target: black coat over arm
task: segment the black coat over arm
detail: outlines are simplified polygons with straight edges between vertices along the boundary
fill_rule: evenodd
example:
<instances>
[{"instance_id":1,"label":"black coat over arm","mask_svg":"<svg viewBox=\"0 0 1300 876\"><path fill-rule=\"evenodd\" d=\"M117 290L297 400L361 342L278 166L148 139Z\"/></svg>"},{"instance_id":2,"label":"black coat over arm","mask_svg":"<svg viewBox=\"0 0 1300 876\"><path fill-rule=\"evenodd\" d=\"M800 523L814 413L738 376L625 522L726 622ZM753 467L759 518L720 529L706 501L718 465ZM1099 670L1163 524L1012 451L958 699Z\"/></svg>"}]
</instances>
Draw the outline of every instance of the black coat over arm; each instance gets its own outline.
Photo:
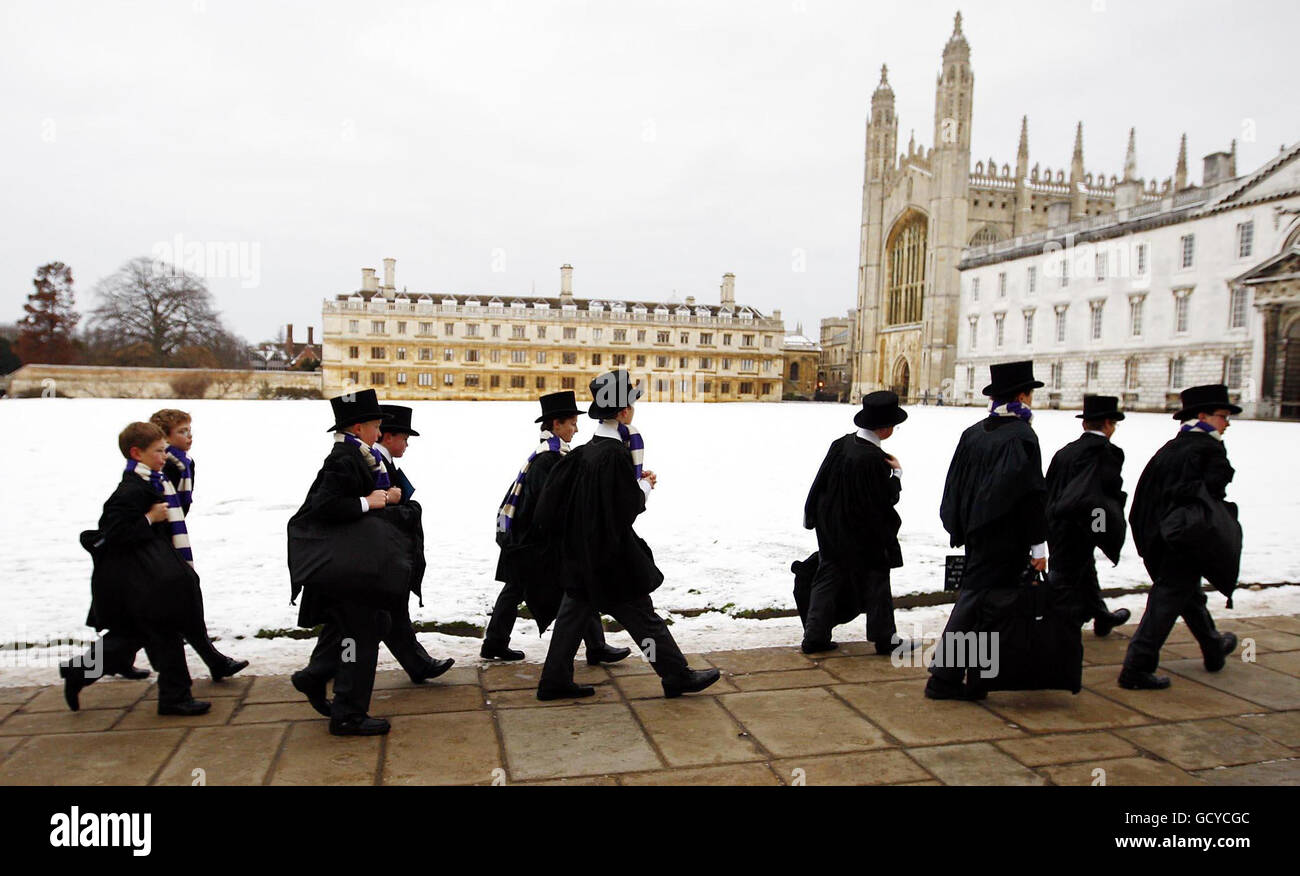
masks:
<instances>
[{"instance_id":1,"label":"black coat over arm","mask_svg":"<svg viewBox=\"0 0 1300 876\"><path fill-rule=\"evenodd\" d=\"M501 550L496 572L496 580L509 584L522 584L525 602L538 625L539 632L544 632L557 615L563 594L555 551L543 539L541 529L534 520L539 498L544 490L553 470L563 457L557 451L548 451L536 454L529 466L517 500L510 531L498 533L497 540Z\"/></svg>"},{"instance_id":2,"label":"black coat over arm","mask_svg":"<svg viewBox=\"0 0 1300 876\"><path fill-rule=\"evenodd\" d=\"M1063 447L1054 455L1046 475L1046 494L1049 540L1054 553L1062 545L1087 544L1090 557L1092 547L1100 548L1112 563L1117 564L1127 531L1124 510L1127 497L1122 488L1123 450L1101 435L1084 433L1081 437Z\"/></svg>"},{"instance_id":3,"label":"black coat over arm","mask_svg":"<svg viewBox=\"0 0 1300 876\"><path fill-rule=\"evenodd\" d=\"M593 437L588 443L569 452L554 467L534 513L534 524L541 526L547 543L556 549L564 588L602 612L655 591L664 579L654 562L650 548L632 529L636 517L645 509L645 496L638 484L630 452L619 439Z\"/></svg>"},{"instance_id":4,"label":"black coat over arm","mask_svg":"<svg viewBox=\"0 0 1300 876\"><path fill-rule=\"evenodd\" d=\"M853 434L840 438L832 444L818 472L805 503L804 527L816 530L820 555L852 569L891 569L903 565L897 536L901 523L895 507L900 498L901 480L891 475L892 471L883 449Z\"/></svg>"}]
</instances>

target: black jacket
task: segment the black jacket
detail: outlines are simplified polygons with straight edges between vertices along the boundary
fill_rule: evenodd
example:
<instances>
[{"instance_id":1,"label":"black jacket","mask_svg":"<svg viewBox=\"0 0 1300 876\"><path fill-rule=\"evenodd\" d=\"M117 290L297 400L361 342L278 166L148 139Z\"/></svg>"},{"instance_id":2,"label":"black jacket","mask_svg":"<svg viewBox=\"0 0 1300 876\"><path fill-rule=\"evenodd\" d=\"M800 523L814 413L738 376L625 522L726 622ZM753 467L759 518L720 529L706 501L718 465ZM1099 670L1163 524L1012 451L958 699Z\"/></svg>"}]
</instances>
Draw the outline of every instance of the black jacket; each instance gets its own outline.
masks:
<instances>
[{"instance_id":1,"label":"black jacket","mask_svg":"<svg viewBox=\"0 0 1300 876\"><path fill-rule=\"evenodd\" d=\"M656 568L650 548L632 529L635 519L645 508L645 496L637 482L631 454L621 440L594 436L588 443L569 452L554 467L539 501L532 521L540 527L548 546L556 552L565 590L590 603L601 612L653 592L663 582L663 574Z\"/></svg>"},{"instance_id":2,"label":"black jacket","mask_svg":"<svg viewBox=\"0 0 1300 876\"><path fill-rule=\"evenodd\" d=\"M1074 546L1086 546L1089 557L1093 547L1099 548L1116 565L1126 536L1124 509L1127 497L1122 488L1123 450L1103 436L1086 432L1077 439L1058 450L1050 463L1046 476L1048 531L1049 546L1053 554Z\"/></svg>"},{"instance_id":3,"label":"black jacket","mask_svg":"<svg viewBox=\"0 0 1300 876\"><path fill-rule=\"evenodd\" d=\"M1148 463L1139 480L1129 518L1136 547L1154 578L1158 576L1165 556L1173 551L1190 558L1203 576L1229 598L1236 584L1242 545L1242 533L1235 504L1226 500L1226 488L1235 476L1223 442L1199 431L1181 432L1158 450Z\"/></svg>"},{"instance_id":4,"label":"black jacket","mask_svg":"<svg viewBox=\"0 0 1300 876\"><path fill-rule=\"evenodd\" d=\"M91 583L92 604L86 623L97 629L132 630L159 629L182 630L196 605L201 603L198 575L173 546L169 522L149 523L145 514L164 497L140 476L127 472L104 505L97 529L81 533L81 544L92 554L93 568Z\"/></svg>"},{"instance_id":5,"label":"black jacket","mask_svg":"<svg viewBox=\"0 0 1300 876\"><path fill-rule=\"evenodd\" d=\"M495 577L499 582L522 585L525 600L540 632L544 632L557 615L563 593L555 551L547 547L540 528L534 525L534 516L539 498L548 482L552 471L562 458L559 452L548 451L536 454L529 466L516 503L511 527L508 532L497 532L497 542L501 549Z\"/></svg>"},{"instance_id":6,"label":"black jacket","mask_svg":"<svg viewBox=\"0 0 1300 876\"><path fill-rule=\"evenodd\" d=\"M854 569L891 569L903 565L897 534L902 523L895 509L900 497L901 480L894 476L883 449L851 433L835 441L831 446L816 476L805 503L804 527L816 530L820 556Z\"/></svg>"},{"instance_id":7,"label":"black jacket","mask_svg":"<svg viewBox=\"0 0 1300 876\"><path fill-rule=\"evenodd\" d=\"M1029 546L1046 541L1045 485L1037 436L1030 425L1017 417L991 417L964 430L953 456L947 476L940 511L941 519L953 547L965 545L972 536L985 542L994 541L1009 550L1023 545L1027 557Z\"/></svg>"},{"instance_id":8,"label":"black jacket","mask_svg":"<svg viewBox=\"0 0 1300 876\"><path fill-rule=\"evenodd\" d=\"M393 522L387 508L364 513L359 500L375 491L375 477L355 446L341 442L334 445L309 490L304 503L288 522L288 563L291 580L291 601L302 594L298 624L309 628L327 620L330 607L339 600L355 601L381 608L394 608L407 598L413 571L413 540Z\"/></svg>"}]
</instances>

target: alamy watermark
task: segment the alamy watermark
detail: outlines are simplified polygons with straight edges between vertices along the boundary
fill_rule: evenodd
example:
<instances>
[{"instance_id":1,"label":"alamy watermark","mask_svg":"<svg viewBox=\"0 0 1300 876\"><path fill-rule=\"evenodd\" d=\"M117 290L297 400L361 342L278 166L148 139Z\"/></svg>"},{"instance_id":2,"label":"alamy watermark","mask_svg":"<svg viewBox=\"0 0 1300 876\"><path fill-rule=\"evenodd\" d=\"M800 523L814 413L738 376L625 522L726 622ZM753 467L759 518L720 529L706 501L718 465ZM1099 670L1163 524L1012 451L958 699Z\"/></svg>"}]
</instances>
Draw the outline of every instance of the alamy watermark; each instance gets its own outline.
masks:
<instances>
[{"instance_id":1,"label":"alamy watermark","mask_svg":"<svg viewBox=\"0 0 1300 876\"><path fill-rule=\"evenodd\" d=\"M169 241L156 241L151 250L154 274L165 276L178 276L182 271L208 279L239 279L241 288L246 289L260 287L260 243L247 241L188 241L179 232Z\"/></svg>"}]
</instances>

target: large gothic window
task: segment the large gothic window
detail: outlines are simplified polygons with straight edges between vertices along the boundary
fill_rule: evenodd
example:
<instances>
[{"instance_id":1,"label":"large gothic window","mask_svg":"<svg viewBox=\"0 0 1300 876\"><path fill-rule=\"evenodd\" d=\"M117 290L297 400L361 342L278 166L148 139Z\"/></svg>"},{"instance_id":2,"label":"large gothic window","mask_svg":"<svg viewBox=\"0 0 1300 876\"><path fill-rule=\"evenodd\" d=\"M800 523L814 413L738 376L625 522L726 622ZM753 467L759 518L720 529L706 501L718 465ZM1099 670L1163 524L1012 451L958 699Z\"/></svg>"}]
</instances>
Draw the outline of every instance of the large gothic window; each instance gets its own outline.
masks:
<instances>
[{"instance_id":1,"label":"large gothic window","mask_svg":"<svg viewBox=\"0 0 1300 876\"><path fill-rule=\"evenodd\" d=\"M985 225L972 237L969 243L970 247L977 247L990 245L995 243L999 240L997 231L993 226Z\"/></svg>"},{"instance_id":2,"label":"large gothic window","mask_svg":"<svg viewBox=\"0 0 1300 876\"><path fill-rule=\"evenodd\" d=\"M927 220L921 213L911 212L897 222L888 239L888 284L886 293L888 326L921 322L926 266L927 244Z\"/></svg>"}]
</instances>

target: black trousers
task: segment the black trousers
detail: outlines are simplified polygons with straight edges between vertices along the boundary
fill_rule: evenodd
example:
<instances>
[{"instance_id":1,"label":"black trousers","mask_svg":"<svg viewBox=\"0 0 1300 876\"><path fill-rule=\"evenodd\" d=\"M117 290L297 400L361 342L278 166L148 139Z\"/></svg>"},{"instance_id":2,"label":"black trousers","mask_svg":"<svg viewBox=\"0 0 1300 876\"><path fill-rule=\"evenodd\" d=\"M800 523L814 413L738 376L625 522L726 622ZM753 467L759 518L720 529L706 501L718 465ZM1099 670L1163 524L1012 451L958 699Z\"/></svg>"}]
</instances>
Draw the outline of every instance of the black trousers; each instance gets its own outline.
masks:
<instances>
[{"instance_id":1,"label":"black trousers","mask_svg":"<svg viewBox=\"0 0 1300 876\"><path fill-rule=\"evenodd\" d=\"M949 655L961 658L954 663L972 663L964 648L946 647L946 642L961 642L957 637L980 632L984 594L996 588L1018 587L1021 575L1029 564L1029 544L974 536L967 540L961 587L945 628L937 644L929 671L936 680L958 685L967 677L972 685L980 685L979 666L949 665L944 660Z\"/></svg>"},{"instance_id":2,"label":"black trousers","mask_svg":"<svg viewBox=\"0 0 1300 876\"><path fill-rule=\"evenodd\" d=\"M433 660L417 639L409 613L409 603L403 602L400 608L395 608L390 614L390 625L387 634L381 639L406 672L413 678L422 678L426 670Z\"/></svg>"},{"instance_id":3,"label":"black trousers","mask_svg":"<svg viewBox=\"0 0 1300 876\"><path fill-rule=\"evenodd\" d=\"M337 719L368 713L373 690L380 639L388 633L389 613L351 601L340 601L329 609L329 619L325 623L304 673L323 684L334 679L332 713Z\"/></svg>"},{"instance_id":4,"label":"black trousers","mask_svg":"<svg viewBox=\"0 0 1300 876\"><path fill-rule=\"evenodd\" d=\"M1101 596L1095 561L1095 550L1093 544L1084 538L1071 537L1049 543L1049 570L1053 583L1070 593L1077 610L1080 624L1106 616L1110 612Z\"/></svg>"},{"instance_id":5,"label":"black trousers","mask_svg":"<svg viewBox=\"0 0 1300 876\"><path fill-rule=\"evenodd\" d=\"M866 637L872 643L886 645L891 644L896 631L889 569L853 569L827 559L823 553L811 586L804 632L804 643L816 644L829 642L835 624L837 596L849 587L857 595L866 614Z\"/></svg>"},{"instance_id":6,"label":"black trousers","mask_svg":"<svg viewBox=\"0 0 1300 876\"><path fill-rule=\"evenodd\" d=\"M1215 654L1221 647L1221 637L1207 608L1206 593L1202 590L1200 573L1182 557L1171 554L1163 557L1158 568L1152 571L1153 583L1139 628L1128 648L1124 664L1126 669L1137 672L1154 672L1159 665L1159 652L1180 615L1205 654Z\"/></svg>"},{"instance_id":7,"label":"black trousers","mask_svg":"<svg viewBox=\"0 0 1300 876\"><path fill-rule=\"evenodd\" d=\"M216 675L231 659L217 650L209 637L206 625L202 597L200 592L193 612L181 634L185 642L190 645L206 666L211 674ZM130 669L134 663L137 650L130 652L128 661L116 668L105 671L115 673L120 669ZM121 659L123 655L119 654L114 659Z\"/></svg>"},{"instance_id":8,"label":"black trousers","mask_svg":"<svg viewBox=\"0 0 1300 876\"><path fill-rule=\"evenodd\" d=\"M114 629L107 632L83 655L79 669L85 682L92 683L103 675L114 673L132 666L137 652L143 647L150 664L158 675L159 702L169 704L187 701L191 698L191 679L186 662L182 636L174 631L152 631L144 632L122 629Z\"/></svg>"},{"instance_id":9,"label":"black trousers","mask_svg":"<svg viewBox=\"0 0 1300 876\"><path fill-rule=\"evenodd\" d=\"M623 626L650 660L652 667L660 677L680 676L688 670L687 662L664 621L655 613L651 597L647 595L613 607L607 612ZM588 602L566 593L560 605L539 686L550 688L562 688L572 683L574 674L573 662L585 629L589 628L594 610Z\"/></svg>"},{"instance_id":10,"label":"black trousers","mask_svg":"<svg viewBox=\"0 0 1300 876\"><path fill-rule=\"evenodd\" d=\"M485 644L504 648L508 647L518 612L518 607L524 600L524 586L521 582L505 583L494 605L484 637ZM592 611L591 616L583 630L582 638L588 652L603 650L606 644L603 626L599 612Z\"/></svg>"}]
</instances>

